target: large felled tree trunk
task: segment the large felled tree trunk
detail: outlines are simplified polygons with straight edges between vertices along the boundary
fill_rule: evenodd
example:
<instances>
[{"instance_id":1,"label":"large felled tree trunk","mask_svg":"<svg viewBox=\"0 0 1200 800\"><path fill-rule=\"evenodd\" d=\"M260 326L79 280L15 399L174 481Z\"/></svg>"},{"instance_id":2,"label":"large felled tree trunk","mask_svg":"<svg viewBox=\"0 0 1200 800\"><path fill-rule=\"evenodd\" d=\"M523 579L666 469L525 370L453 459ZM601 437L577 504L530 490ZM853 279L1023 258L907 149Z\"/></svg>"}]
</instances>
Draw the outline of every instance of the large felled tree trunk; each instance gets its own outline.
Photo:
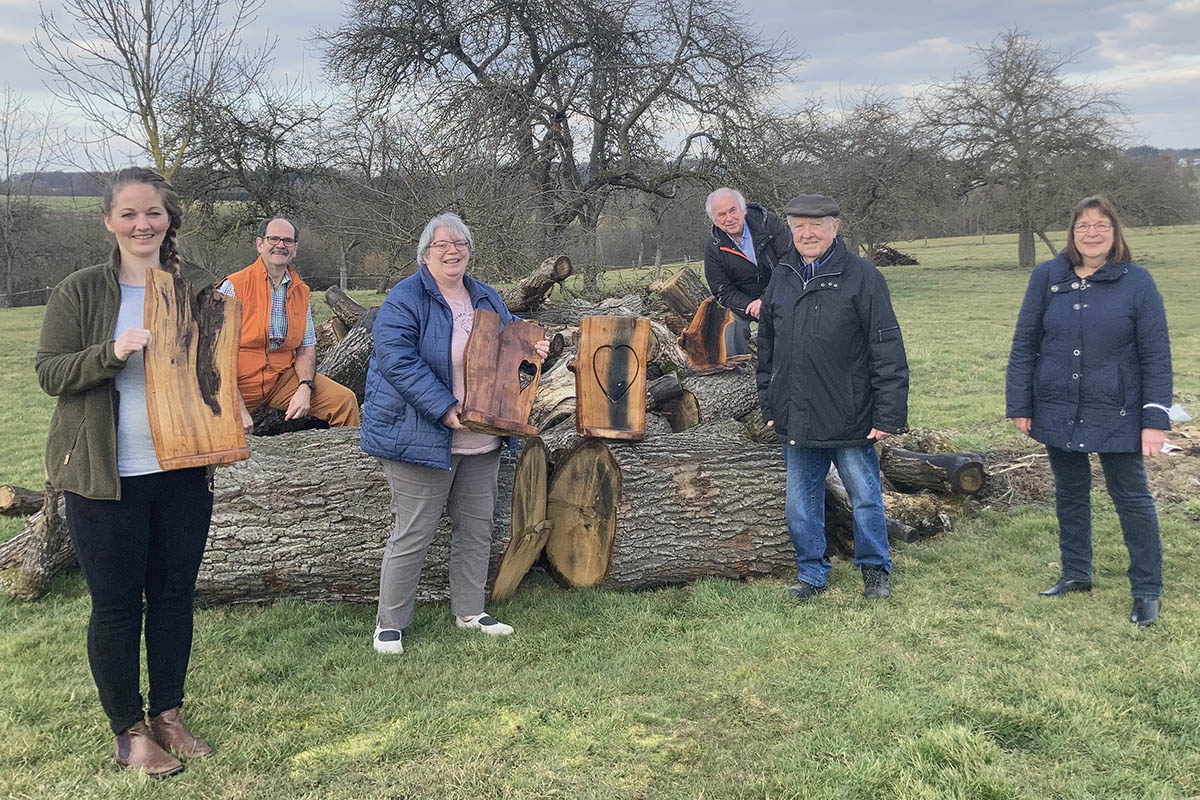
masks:
<instances>
[{"instance_id":1,"label":"large felled tree trunk","mask_svg":"<svg viewBox=\"0 0 1200 800\"><path fill-rule=\"evenodd\" d=\"M30 601L40 598L55 574L75 561L64 513L61 493L47 485L43 498L42 509L29 518L22 532L0 545L0 587L19 599Z\"/></svg>"},{"instance_id":2,"label":"large felled tree trunk","mask_svg":"<svg viewBox=\"0 0 1200 800\"><path fill-rule=\"evenodd\" d=\"M793 549L787 532L782 495L785 469L777 451L746 441L736 423L700 427L683 433L653 437L638 443L585 441L557 465L548 500L547 517L553 525L545 553L552 568L568 585L634 589L688 582L707 575L740 578L786 573L794 569Z\"/></svg>"},{"instance_id":3,"label":"large felled tree trunk","mask_svg":"<svg viewBox=\"0 0 1200 800\"><path fill-rule=\"evenodd\" d=\"M357 429L331 429L254 440L250 460L216 472L214 509L208 547L197 581L197 601L205 605L268 602L285 596L313 600L376 601L382 550L392 528L388 489L379 464L359 448ZM489 578L489 586L509 545L513 506L514 460L506 451L502 457ZM423 602L448 598L449 519L443 518L425 561L417 598ZM521 510L545 504L537 495L536 471L545 471L543 458L526 459L518 469L536 474L518 479L527 489L519 502ZM531 512L518 510L518 522L529 517ZM540 518L522 527L539 526Z\"/></svg>"}]
</instances>

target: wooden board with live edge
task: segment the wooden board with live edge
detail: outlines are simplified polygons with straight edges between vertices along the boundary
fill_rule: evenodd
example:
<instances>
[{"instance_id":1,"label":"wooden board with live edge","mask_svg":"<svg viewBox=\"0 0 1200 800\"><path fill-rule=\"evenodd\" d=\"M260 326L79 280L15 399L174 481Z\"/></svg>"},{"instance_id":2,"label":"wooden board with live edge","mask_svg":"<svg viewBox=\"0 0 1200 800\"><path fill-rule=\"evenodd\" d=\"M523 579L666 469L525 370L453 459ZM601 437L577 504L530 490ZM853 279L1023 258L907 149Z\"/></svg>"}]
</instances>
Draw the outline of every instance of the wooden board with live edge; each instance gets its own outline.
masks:
<instances>
[{"instance_id":1,"label":"wooden board with live edge","mask_svg":"<svg viewBox=\"0 0 1200 800\"><path fill-rule=\"evenodd\" d=\"M209 289L194 298L187 282L167 272L152 269L147 272L143 325L150 331L150 343L145 352L146 399L151 433L160 467L167 470L232 463L250 456L240 417L237 395L237 357L241 328L241 302Z\"/></svg>"},{"instance_id":2,"label":"wooden board with live edge","mask_svg":"<svg viewBox=\"0 0 1200 800\"><path fill-rule=\"evenodd\" d=\"M541 376L541 360L536 351L535 344L547 337L543 326L518 320L509 321L501 330L499 313L476 308L470 334L463 355L464 384L465 392L460 420L465 427L476 432L500 435L515 434L525 436L537 435L537 428L529 424L529 417Z\"/></svg>"},{"instance_id":3,"label":"wooden board with live edge","mask_svg":"<svg viewBox=\"0 0 1200 800\"><path fill-rule=\"evenodd\" d=\"M581 318L577 359L567 366L576 377L576 430L581 435L615 439L638 440L645 435L646 393L646 368L651 332L650 322L646 318L593 316Z\"/></svg>"}]
</instances>

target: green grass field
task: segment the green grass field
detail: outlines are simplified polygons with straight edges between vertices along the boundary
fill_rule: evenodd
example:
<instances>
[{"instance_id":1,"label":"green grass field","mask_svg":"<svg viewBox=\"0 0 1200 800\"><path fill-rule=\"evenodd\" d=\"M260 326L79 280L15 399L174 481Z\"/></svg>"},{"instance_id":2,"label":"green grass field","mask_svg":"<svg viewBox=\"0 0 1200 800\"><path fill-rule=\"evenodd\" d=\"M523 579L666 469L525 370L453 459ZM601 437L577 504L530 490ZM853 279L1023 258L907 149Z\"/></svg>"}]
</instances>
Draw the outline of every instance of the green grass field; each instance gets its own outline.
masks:
<instances>
[{"instance_id":1,"label":"green grass field","mask_svg":"<svg viewBox=\"0 0 1200 800\"><path fill-rule=\"evenodd\" d=\"M632 594L563 590L536 573L512 600L489 609L518 630L500 642L455 630L445 606L422 607L405 637L406 654L388 659L372 652L373 607L283 602L269 607L200 610L189 682L188 718L219 752L167 782L155 783L117 769L85 656L87 591L78 574L62 575L46 598L31 606L0 598L0 798L839 798L1006 798L1200 798L1200 581L1193 566L1200 553L1200 502L1160 507L1166 558L1163 618L1148 630L1130 626L1125 552L1111 504L1096 495L1096 590L1055 602L1035 596L1057 576L1056 526L1050 509L1033 508L972 518L939 540L895 547L895 596L885 603L865 603L850 565L835 565L832 590L807 607L789 603L780 580L741 584L708 579L687 587ZM1003 417L1003 375L1012 328L1028 276L1008 266L1015 255L1014 236L902 243L923 265L886 271L912 364L911 425L953 430L963 447L1028 446ZM41 309L0 310L0 332L6 345L0 364L0 480L37 486L51 402L38 389L31 370ZM1178 398L1196 414L1200 392L1200 277L1192 265L1200 246L1200 226L1133 232L1132 246L1167 298ZM637 277L624 270L605 279L632 283Z\"/></svg>"}]
</instances>

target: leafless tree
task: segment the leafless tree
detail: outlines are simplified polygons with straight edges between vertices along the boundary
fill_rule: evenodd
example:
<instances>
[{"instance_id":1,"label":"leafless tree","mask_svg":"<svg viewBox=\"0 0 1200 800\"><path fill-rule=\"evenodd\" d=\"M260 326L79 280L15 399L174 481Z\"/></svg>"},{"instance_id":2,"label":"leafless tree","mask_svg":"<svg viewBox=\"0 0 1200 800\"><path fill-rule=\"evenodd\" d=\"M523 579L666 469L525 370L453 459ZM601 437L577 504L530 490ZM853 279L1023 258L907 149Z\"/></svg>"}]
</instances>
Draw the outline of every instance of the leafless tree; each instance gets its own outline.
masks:
<instances>
[{"instance_id":1,"label":"leafless tree","mask_svg":"<svg viewBox=\"0 0 1200 800\"><path fill-rule=\"evenodd\" d=\"M25 245L45 210L33 197L34 185L40 172L46 168L53 154L55 139L51 113L30 110L28 99L6 84L0 91L0 176L4 192L0 199L0 247L3 251L3 291L0 295L0 306L15 306L17 266L27 255Z\"/></svg>"},{"instance_id":2,"label":"leafless tree","mask_svg":"<svg viewBox=\"0 0 1200 800\"><path fill-rule=\"evenodd\" d=\"M348 23L324 36L328 69L339 78L365 88L375 106L399 109L410 119L427 123L429 154L485 152L495 155L494 169L504 171L509 190L501 196L511 206L518 203L534 221L545 250L559 246L573 225L594 234L609 193L625 189L670 198L678 180L709 177L713 155L720 151L719 132L740 126L748 111L761 104L783 69L794 61L785 42L767 42L747 30L741 7L731 0L595 0L562 3L545 0L511 0L490 4L453 4L430 0L351 0Z\"/></svg>"},{"instance_id":3,"label":"leafless tree","mask_svg":"<svg viewBox=\"0 0 1200 800\"><path fill-rule=\"evenodd\" d=\"M268 68L273 47L270 41L250 52L242 48L242 35L249 30L264 0L64 0L60 15L41 7L40 23L30 46L32 60L46 73L49 88L68 106L77 110L93 131L93 145L117 138L148 157L153 166L170 179L186 164L201 119L215 100L231 101L243 95Z\"/></svg>"},{"instance_id":4,"label":"leafless tree","mask_svg":"<svg viewBox=\"0 0 1200 800\"><path fill-rule=\"evenodd\" d=\"M949 154L963 163L965 182L961 189L964 194L982 187L1002 186L1019 233L1018 260L1021 267L1032 267L1035 260L1035 231L1044 231L1048 215L1061 216L1061 209L1051 209L1046 201L1063 183L1053 168L1060 160L1110 151L1120 140L1124 111L1114 95L1089 84L1069 82L1063 74L1077 54L1056 52L1012 29L986 45L973 48L978 60L973 68L949 82L931 86L914 101L927 129L936 135Z\"/></svg>"}]
</instances>

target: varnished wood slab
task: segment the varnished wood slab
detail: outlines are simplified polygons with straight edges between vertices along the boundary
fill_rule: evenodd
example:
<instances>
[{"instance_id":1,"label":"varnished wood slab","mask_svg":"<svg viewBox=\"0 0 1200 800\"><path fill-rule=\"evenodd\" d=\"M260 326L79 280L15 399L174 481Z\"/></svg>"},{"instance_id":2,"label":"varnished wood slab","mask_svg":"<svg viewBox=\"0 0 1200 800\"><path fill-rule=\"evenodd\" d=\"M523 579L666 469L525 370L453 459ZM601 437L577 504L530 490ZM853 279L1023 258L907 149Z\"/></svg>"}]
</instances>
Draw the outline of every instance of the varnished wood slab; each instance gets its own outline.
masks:
<instances>
[{"instance_id":1,"label":"varnished wood slab","mask_svg":"<svg viewBox=\"0 0 1200 800\"><path fill-rule=\"evenodd\" d=\"M241 306L238 300L208 289L196 299L185 281L166 272L152 269L147 272L143 325L151 332L150 344L145 351L146 397L151 433L160 467L166 470L231 463L248 458L250 454L241 423L237 398L237 356L241 326Z\"/></svg>"},{"instance_id":2,"label":"varnished wood slab","mask_svg":"<svg viewBox=\"0 0 1200 800\"><path fill-rule=\"evenodd\" d=\"M645 432L645 415L646 367L651 331L649 320L643 318L594 316L581 318L577 359L568 365L576 380L576 429L581 435L615 439L641 440Z\"/></svg>"},{"instance_id":3,"label":"varnished wood slab","mask_svg":"<svg viewBox=\"0 0 1200 800\"><path fill-rule=\"evenodd\" d=\"M465 393L460 421L470 430L489 434L533 436L537 434L537 428L528 422L541 374L541 362L534 345L547 337L541 325L515 320L500 328L500 314L484 309L476 309L471 332L464 353L464 371Z\"/></svg>"},{"instance_id":4,"label":"varnished wood slab","mask_svg":"<svg viewBox=\"0 0 1200 800\"><path fill-rule=\"evenodd\" d=\"M678 343L687 355L692 369L697 371L713 367L720 367L725 365L729 357L727 353L725 330L733 321L732 311L720 305L715 298L711 297L701 303L690 324L678 337Z\"/></svg>"}]
</instances>

